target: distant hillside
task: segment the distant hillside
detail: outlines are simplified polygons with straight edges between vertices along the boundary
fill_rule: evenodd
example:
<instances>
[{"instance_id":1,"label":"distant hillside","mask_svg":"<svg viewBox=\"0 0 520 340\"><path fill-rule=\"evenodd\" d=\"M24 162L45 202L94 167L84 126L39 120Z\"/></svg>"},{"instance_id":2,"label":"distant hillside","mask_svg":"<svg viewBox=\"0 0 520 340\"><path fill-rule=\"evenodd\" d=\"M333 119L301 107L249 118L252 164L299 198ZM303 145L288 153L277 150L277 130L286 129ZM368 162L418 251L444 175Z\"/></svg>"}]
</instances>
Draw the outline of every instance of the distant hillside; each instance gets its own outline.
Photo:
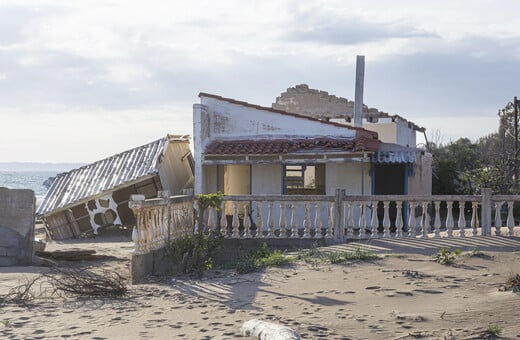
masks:
<instances>
[{"instance_id":1,"label":"distant hillside","mask_svg":"<svg viewBox=\"0 0 520 340\"><path fill-rule=\"evenodd\" d=\"M35 171L58 172L65 172L82 166L85 163L47 163L25 162L0 162L0 171Z\"/></svg>"}]
</instances>

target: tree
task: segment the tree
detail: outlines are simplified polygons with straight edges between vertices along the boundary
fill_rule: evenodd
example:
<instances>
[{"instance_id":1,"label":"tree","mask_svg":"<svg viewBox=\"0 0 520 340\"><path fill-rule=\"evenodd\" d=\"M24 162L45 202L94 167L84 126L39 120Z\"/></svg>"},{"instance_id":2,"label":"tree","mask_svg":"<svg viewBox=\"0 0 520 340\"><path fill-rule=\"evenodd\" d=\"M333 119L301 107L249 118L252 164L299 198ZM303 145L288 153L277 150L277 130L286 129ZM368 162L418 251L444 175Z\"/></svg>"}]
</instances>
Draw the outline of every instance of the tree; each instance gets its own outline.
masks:
<instances>
[{"instance_id":1,"label":"tree","mask_svg":"<svg viewBox=\"0 0 520 340\"><path fill-rule=\"evenodd\" d=\"M435 146L432 152L434 156L433 165L433 181L432 186L433 194L473 194L475 189L469 174L480 166L481 162L481 156L478 145L465 138L460 139L445 146Z\"/></svg>"},{"instance_id":2,"label":"tree","mask_svg":"<svg viewBox=\"0 0 520 340\"><path fill-rule=\"evenodd\" d=\"M490 187L494 193L509 194L518 192L517 176L518 170L518 150L515 139L515 121L513 104L509 103L503 109L499 110L499 128L497 132L481 138L475 144L465 137L445 145L433 145L432 152L434 156L433 169L433 194L478 194L481 188Z\"/></svg>"}]
</instances>

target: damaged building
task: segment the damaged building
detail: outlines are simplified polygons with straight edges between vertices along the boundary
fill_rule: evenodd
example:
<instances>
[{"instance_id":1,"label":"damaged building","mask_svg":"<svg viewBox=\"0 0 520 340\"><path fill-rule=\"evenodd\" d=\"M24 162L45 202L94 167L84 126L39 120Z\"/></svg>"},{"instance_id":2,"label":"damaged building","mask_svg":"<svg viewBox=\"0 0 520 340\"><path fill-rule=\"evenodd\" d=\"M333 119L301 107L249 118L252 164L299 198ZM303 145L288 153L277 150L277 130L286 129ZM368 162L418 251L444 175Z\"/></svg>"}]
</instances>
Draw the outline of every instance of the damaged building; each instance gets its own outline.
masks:
<instances>
[{"instance_id":1,"label":"damaged building","mask_svg":"<svg viewBox=\"0 0 520 340\"><path fill-rule=\"evenodd\" d=\"M186 189L193 189L194 160L189 147L189 136L170 135L166 137L64 173L58 174L52 181L44 199L35 213L44 223L48 236L55 240L71 238L84 234L97 233L100 228L115 226L129 227L135 225L135 218L128 206L129 197L134 194L143 195L147 198L157 197L160 191L168 191L173 195L182 193Z\"/></svg>"}]
</instances>

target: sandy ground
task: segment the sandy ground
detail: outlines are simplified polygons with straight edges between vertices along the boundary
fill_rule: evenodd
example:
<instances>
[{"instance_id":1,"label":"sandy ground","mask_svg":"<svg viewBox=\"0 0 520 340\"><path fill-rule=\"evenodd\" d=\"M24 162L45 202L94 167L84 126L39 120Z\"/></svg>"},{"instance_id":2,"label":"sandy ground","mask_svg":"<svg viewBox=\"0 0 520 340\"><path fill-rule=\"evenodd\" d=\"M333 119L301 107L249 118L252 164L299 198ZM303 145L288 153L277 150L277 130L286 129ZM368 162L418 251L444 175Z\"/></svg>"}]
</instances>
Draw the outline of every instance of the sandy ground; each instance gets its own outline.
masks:
<instances>
[{"instance_id":1,"label":"sandy ground","mask_svg":"<svg viewBox=\"0 0 520 340\"><path fill-rule=\"evenodd\" d=\"M27 306L7 305L0 306L0 338L13 339L228 339L241 338L240 327L245 321L256 318L290 326L306 339L481 339L489 324L497 324L502 331L501 336L506 339L520 338L520 295L498 289L511 275L520 273L520 238L476 237L461 239L422 240L418 239L380 240L331 247L327 250L348 250L360 246L382 255L378 260L337 265L318 263L300 263L286 268L271 268L263 272L239 275L229 270L214 270L199 281L190 277L156 279L146 284L131 286L128 296L122 299L58 299L39 301ZM94 266L114 269L127 274L132 244L126 240L113 238L48 244L48 250L65 249L95 249L98 253L113 256L107 259L73 264L77 266ZM0 294L5 294L13 287L49 268L35 267L0 268ZM446 266L434 262L431 256L442 246L467 250L476 246L488 256L472 257L467 253L458 257L454 265Z\"/></svg>"}]
</instances>

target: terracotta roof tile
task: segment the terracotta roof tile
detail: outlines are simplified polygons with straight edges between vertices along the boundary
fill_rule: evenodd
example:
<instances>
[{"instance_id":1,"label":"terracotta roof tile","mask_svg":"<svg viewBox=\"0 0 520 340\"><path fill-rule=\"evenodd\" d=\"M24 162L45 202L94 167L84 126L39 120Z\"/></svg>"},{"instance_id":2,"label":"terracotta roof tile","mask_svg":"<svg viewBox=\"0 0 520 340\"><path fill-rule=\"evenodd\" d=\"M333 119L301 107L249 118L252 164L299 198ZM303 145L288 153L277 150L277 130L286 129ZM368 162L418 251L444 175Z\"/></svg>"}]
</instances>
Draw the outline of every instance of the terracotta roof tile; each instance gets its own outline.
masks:
<instances>
[{"instance_id":1,"label":"terracotta roof tile","mask_svg":"<svg viewBox=\"0 0 520 340\"><path fill-rule=\"evenodd\" d=\"M365 151L372 152L377 151L379 146L379 141L368 135L362 135L354 139L341 139L326 137L302 139L243 140L217 140L212 142L206 147L205 154L219 155L223 155L270 154L284 154L308 150L337 150L353 152L361 152Z\"/></svg>"}]
</instances>

